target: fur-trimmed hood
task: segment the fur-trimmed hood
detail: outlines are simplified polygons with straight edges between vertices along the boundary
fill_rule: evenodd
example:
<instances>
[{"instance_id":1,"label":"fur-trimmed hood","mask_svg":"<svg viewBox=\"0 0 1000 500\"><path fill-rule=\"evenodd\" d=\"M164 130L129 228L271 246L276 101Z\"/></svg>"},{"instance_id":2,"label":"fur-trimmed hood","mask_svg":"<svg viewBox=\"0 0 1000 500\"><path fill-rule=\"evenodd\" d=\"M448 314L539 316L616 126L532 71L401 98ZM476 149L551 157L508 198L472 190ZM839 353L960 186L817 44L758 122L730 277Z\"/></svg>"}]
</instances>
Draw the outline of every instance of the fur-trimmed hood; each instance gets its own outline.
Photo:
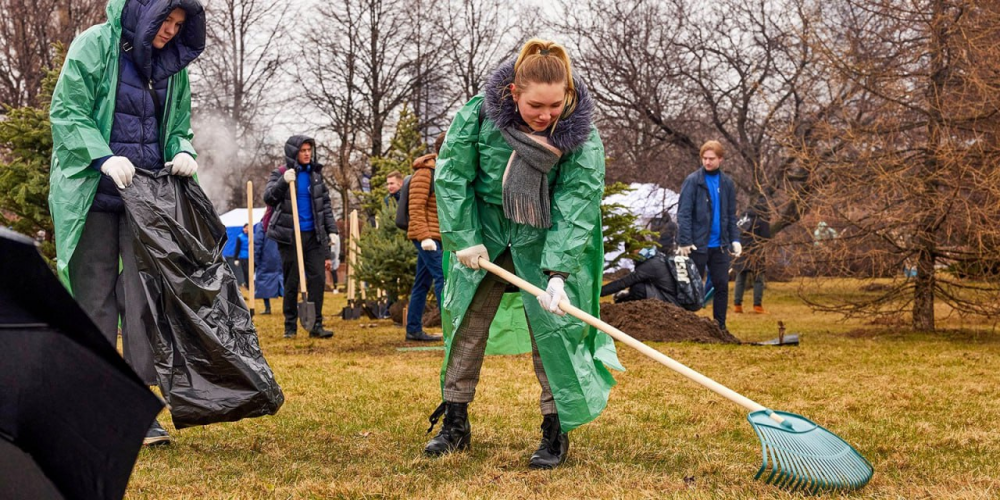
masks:
<instances>
[{"instance_id":1,"label":"fur-trimmed hood","mask_svg":"<svg viewBox=\"0 0 1000 500\"><path fill-rule=\"evenodd\" d=\"M514 80L514 58L498 66L488 80L484 92L485 115L502 129L525 124L506 90ZM553 145L565 153L573 150L582 145L590 136L594 104L583 82L579 78L573 77L577 95L577 107L571 115L559 120L550 138Z\"/></svg>"}]
</instances>

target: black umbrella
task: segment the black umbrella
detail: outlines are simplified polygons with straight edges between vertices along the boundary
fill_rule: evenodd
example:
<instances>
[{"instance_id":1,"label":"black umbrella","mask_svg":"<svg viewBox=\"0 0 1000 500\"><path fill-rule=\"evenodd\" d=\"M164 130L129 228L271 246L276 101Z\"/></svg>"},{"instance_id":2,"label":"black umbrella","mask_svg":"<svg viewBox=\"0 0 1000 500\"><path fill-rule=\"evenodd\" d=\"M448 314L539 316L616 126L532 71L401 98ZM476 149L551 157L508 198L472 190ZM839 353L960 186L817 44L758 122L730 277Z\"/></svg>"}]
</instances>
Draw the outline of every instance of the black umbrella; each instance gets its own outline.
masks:
<instances>
[{"instance_id":1,"label":"black umbrella","mask_svg":"<svg viewBox=\"0 0 1000 500\"><path fill-rule=\"evenodd\" d=\"M0 227L0 498L78 498L99 499L122 498L144 436L163 404L127 365L60 283L37 251L32 240Z\"/></svg>"}]
</instances>

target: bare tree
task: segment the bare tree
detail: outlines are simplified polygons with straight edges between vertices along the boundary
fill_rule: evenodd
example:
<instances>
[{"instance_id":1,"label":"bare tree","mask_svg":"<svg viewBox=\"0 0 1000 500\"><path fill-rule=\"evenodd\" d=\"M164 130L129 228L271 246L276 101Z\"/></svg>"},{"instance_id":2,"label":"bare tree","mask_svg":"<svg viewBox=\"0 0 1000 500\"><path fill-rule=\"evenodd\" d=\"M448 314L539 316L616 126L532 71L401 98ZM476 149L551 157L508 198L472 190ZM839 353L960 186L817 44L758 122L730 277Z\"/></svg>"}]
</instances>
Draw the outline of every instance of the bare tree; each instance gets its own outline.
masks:
<instances>
[{"instance_id":1,"label":"bare tree","mask_svg":"<svg viewBox=\"0 0 1000 500\"><path fill-rule=\"evenodd\" d=\"M825 261L841 273L863 277L880 274L895 276L894 284L881 292L858 296L846 302L821 304L849 315L903 315L909 311L914 330L935 330L935 304L939 300L958 313L994 316L1000 313L1000 232L995 221L1000 220L1000 136L1000 98L997 75L1000 70L1000 9L997 4L958 0L924 0L904 5L889 1L842 0L828 7L819 48L834 77L863 90L817 130L818 144L802 149L802 160L812 170L824 171L825 184L817 187L817 208L842 226L836 245L815 245ZM869 262L873 268L857 267L859 259Z\"/></svg>"},{"instance_id":2,"label":"bare tree","mask_svg":"<svg viewBox=\"0 0 1000 500\"><path fill-rule=\"evenodd\" d=\"M516 54L518 41L527 33L534 33L536 26L533 20L539 17L529 8L510 9L510 3L500 0L447 0L444 4L444 11L438 20L437 33L446 43L443 56L450 62L450 69L459 91L458 99L463 103L482 92L482 84L499 63Z\"/></svg>"},{"instance_id":3,"label":"bare tree","mask_svg":"<svg viewBox=\"0 0 1000 500\"><path fill-rule=\"evenodd\" d=\"M807 212L812 173L800 167L791 145L812 141L811 130L820 117L839 106L844 89L824 88L825 81L818 72L810 43L815 7L807 0L726 0L708 5L686 0L666 2L632 0L610 3L591 0L583 4L564 2L564 29L579 40L578 64L598 99L601 126L611 137L609 153L620 160L614 168L634 172L657 172L659 183L676 188L697 163L700 144L707 139L720 139L729 146L725 168L732 175L745 199L766 198L773 207L783 207L780 217L772 223L775 234Z\"/></svg>"},{"instance_id":4,"label":"bare tree","mask_svg":"<svg viewBox=\"0 0 1000 500\"><path fill-rule=\"evenodd\" d=\"M15 107L36 104L42 81L56 54L51 44L60 43L67 47L76 35L84 29L103 20L105 2L97 0L0 0L0 104Z\"/></svg>"},{"instance_id":5,"label":"bare tree","mask_svg":"<svg viewBox=\"0 0 1000 500\"><path fill-rule=\"evenodd\" d=\"M242 206L245 202L245 183L248 178L261 183L276 160L280 160L280 148L269 141L269 122L289 97L279 89L282 74L278 71L287 61L284 54L287 24L291 16L289 3L254 0L211 0L206 3L207 33L207 49L196 61L193 71L194 100L198 132L196 139L210 192L222 209L232 206ZM262 195L262 189L257 191L258 201Z\"/></svg>"},{"instance_id":6,"label":"bare tree","mask_svg":"<svg viewBox=\"0 0 1000 500\"><path fill-rule=\"evenodd\" d=\"M365 128L366 122L366 105L359 86L363 27L362 11L355 3L345 2L342 6L324 5L319 8L317 18L303 38L305 50L298 56L310 61L323 61L323 64L296 65L296 80L303 90L303 100L321 114L321 130L332 134L333 140L322 146L330 158L323 173L332 179L335 190L339 193L344 214L351 210L350 190L360 188L366 158Z\"/></svg>"}]
</instances>

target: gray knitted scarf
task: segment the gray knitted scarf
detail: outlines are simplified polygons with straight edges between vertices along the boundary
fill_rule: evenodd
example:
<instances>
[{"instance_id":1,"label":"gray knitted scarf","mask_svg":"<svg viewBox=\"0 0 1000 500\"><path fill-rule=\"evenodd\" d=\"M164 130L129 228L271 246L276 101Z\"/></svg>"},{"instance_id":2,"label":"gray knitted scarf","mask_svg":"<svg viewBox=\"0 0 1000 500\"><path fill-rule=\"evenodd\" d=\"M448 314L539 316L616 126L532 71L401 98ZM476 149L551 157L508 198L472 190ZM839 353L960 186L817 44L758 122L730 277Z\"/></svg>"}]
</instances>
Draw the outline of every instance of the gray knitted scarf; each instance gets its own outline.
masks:
<instances>
[{"instance_id":1,"label":"gray knitted scarf","mask_svg":"<svg viewBox=\"0 0 1000 500\"><path fill-rule=\"evenodd\" d=\"M508 129L501 129L502 135L514 151L508 163L503 180L503 206L505 216L514 222L548 229L551 225L551 211L547 175L560 158L562 153L549 143L546 138L529 134L513 127Z\"/></svg>"}]
</instances>

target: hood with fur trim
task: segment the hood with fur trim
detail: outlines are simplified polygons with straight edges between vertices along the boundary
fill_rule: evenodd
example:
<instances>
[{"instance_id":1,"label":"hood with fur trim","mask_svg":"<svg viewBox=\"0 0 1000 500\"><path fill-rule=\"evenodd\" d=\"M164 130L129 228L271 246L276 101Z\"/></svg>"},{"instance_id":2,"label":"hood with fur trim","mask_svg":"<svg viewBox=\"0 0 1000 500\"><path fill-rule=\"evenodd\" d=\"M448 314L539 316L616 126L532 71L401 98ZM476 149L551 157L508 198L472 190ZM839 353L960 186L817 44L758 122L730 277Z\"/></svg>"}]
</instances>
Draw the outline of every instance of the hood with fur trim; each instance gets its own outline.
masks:
<instances>
[{"instance_id":1,"label":"hood with fur trim","mask_svg":"<svg viewBox=\"0 0 1000 500\"><path fill-rule=\"evenodd\" d=\"M502 129L524 125L524 122L506 90L514 80L514 58L500 65L488 79L484 91L484 104L487 117ZM553 145L565 153L574 150L586 141L591 133L594 104L583 82L579 78L573 77L577 95L577 106L573 114L559 120L550 138Z\"/></svg>"}]
</instances>

